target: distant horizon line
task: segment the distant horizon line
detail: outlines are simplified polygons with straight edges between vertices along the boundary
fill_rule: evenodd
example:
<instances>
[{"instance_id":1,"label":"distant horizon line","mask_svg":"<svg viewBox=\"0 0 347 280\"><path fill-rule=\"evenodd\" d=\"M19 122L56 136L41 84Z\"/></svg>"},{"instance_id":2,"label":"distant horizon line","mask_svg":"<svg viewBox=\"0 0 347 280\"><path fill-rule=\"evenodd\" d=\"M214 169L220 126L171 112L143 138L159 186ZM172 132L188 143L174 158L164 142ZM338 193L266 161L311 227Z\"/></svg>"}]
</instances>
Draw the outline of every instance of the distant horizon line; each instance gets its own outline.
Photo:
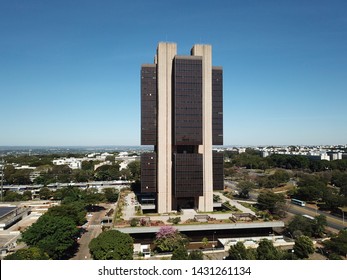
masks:
<instances>
[{"instance_id":1,"label":"distant horizon line","mask_svg":"<svg viewBox=\"0 0 347 280\"><path fill-rule=\"evenodd\" d=\"M154 145L127 145L121 144L119 145L0 145L0 148L107 148L128 147L150 147ZM249 147L270 146L346 146L347 144L347 143L345 144L235 144L217 145L212 146L214 147Z\"/></svg>"}]
</instances>

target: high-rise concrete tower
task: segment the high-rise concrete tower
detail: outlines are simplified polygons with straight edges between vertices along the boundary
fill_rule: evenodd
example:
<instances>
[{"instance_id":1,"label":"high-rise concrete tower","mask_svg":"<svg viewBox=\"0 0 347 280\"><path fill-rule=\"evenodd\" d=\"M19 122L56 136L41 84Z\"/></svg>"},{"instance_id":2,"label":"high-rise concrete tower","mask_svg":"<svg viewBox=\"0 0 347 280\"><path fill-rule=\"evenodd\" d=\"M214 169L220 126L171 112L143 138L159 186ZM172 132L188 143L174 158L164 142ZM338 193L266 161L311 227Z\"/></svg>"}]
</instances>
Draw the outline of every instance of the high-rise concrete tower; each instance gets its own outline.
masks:
<instances>
[{"instance_id":1,"label":"high-rise concrete tower","mask_svg":"<svg viewBox=\"0 0 347 280\"><path fill-rule=\"evenodd\" d=\"M153 152L141 154L141 193L145 195L142 200L144 209L152 207L159 213L165 213L184 208L195 208L201 211L213 211L213 190L223 189L223 155L212 151L212 145L223 145L223 90L222 67L212 67L212 49L210 45L194 45L189 56L183 56L177 55L177 48L175 43L159 43L153 64L143 64L141 70L141 145L153 145Z\"/></svg>"}]
</instances>

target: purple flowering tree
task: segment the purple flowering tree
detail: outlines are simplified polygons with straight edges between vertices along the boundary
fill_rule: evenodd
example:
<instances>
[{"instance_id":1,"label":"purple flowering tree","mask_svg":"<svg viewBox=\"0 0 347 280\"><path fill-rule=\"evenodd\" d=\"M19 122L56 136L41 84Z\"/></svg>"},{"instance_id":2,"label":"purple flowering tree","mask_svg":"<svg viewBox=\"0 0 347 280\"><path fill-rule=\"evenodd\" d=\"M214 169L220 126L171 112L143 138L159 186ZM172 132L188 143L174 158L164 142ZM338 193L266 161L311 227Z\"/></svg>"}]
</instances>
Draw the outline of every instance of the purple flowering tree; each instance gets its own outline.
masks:
<instances>
[{"instance_id":1,"label":"purple flowering tree","mask_svg":"<svg viewBox=\"0 0 347 280\"><path fill-rule=\"evenodd\" d=\"M189 243L189 242L186 237L185 237L181 234L180 234L178 230L171 226L162 226L156 234L156 238L154 242L157 248L161 251L172 251L176 248L180 246L184 246Z\"/></svg>"}]
</instances>

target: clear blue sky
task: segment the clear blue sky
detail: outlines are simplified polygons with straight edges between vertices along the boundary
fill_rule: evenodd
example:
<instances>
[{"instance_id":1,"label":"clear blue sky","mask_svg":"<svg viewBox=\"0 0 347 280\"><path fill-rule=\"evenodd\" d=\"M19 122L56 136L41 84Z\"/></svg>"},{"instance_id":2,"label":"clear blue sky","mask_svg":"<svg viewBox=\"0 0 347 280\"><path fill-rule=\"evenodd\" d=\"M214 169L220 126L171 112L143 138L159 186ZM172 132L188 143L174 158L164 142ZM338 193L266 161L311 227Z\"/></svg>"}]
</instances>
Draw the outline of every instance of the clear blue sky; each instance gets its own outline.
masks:
<instances>
[{"instance_id":1,"label":"clear blue sky","mask_svg":"<svg viewBox=\"0 0 347 280\"><path fill-rule=\"evenodd\" d=\"M267 0L263 1L231 0L227 1L149 0L126 1L68 0L52 1L40 0L0 0L0 145L140 145L140 64L152 62L158 41L177 42L179 54L188 54L193 44L204 43L213 45L213 64L223 66L224 72L224 145L317 144L347 144L347 1L343 0Z\"/></svg>"}]
</instances>

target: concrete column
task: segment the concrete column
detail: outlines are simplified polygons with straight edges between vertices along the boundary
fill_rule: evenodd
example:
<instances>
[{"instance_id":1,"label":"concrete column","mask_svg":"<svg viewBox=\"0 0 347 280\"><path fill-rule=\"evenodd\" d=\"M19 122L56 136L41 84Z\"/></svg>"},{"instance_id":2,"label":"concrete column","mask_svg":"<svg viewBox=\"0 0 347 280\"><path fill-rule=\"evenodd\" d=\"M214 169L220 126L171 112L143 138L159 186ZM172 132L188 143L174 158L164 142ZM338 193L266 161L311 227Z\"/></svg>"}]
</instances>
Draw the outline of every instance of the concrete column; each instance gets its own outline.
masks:
<instances>
[{"instance_id":1,"label":"concrete column","mask_svg":"<svg viewBox=\"0 0 347 280\"><path fill-rule=\"evenodd\" d=\"M158 100L158 142L157 140L158 145L157 178L157 185L158 195L157 199L158 207L158 213L164 213L172 211L172 140L172 124L171 126L172 118L171 106L172 100L172 69L174 56L176 55L177 47L175 43L166 43L162 42L158 45L156 58L157 62L157 78Z\"/></svg>"},{"instance_id":2,"label":"concrete column","mask_svg":"<svg viewBox=\"0 0 347 280\"><path fill-rule=\"evenodd\" d=\"M192 49L192 55L197 56L202 56L202 106L203 118L202 122L203 136L203 145L199 147L199 153L203 153L203 197L199 197L199 210L208 212L213 210L213 166L212 143L212 47L209 45L194 45Z\"/></svg>"}]
</instances>

